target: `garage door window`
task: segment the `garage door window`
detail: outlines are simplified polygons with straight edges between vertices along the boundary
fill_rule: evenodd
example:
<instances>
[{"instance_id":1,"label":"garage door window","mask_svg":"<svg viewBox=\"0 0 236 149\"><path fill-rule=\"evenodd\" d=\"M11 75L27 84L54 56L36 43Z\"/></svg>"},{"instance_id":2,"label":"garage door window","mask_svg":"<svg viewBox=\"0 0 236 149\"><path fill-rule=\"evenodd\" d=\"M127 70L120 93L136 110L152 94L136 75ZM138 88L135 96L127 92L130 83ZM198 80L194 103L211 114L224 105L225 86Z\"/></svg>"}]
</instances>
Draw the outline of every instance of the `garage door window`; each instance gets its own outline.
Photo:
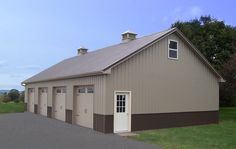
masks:
<instances>
[{"instance_id":1,"label":"garage door window","mask_svg":"<svg viewBox=\"0 0 236 149\"><path fill-rule=\"evenodd\" d=\"M87 89L87 93L94 93L94 89L92 87L88 87Z\"/></svg>"},{"instance_id":2,"label":"garage door window","mask_svg":"<svg viewBox=\"0 0 236 149\"><path fill-rule=\"evenodd\" d=\"M80 93L94 93L94 88L92 87L80 87L77 92Z\"/></svg>"},{"instance_id":3,"label":"garage door window","mask_svg":"<svg viewBox=\"0 0 236 149\"><path fill-rule=\"evenodd\" d=\"M61 93L61 89L56 89L56 93Z\"/></svg>"},{"instance_id":4,"label":"garage door window","mask_svg":"<svg viewBox=\"0 0 236 149\"><path fill-rule=\"evenodd\" d=\"M85 93L86 89L84 88L79 88L78 91L80 93Z\"/></svg>"},{"instance_id":5,"label":"garage door window","mask_svg":"<svg viewBox=\"0 0 236 149\"><path fill-rule=\"evenodd\" d=\"M29 91L31 93L35 92L34 91L34 89L30 88Z\"/></svg>"},{"instance_id":6,"label":"garage door window","mask_svg":"<svg viewBox=\"0 0 236 149\"><path fill-rule=\"evenodd\" d=\"M56 91L56 93L66 93L66 88L57 88Z\"/></svg>"},{"instance_id":7,"label":"garage door window","mask_svg":"<svg viewBox=\"0 0 236 149\"><path fill-rule=\"evenodd\" d=\"M45 89L41 89L41 93L47 93L47 90Z\"/></svg>"}]
</instances>

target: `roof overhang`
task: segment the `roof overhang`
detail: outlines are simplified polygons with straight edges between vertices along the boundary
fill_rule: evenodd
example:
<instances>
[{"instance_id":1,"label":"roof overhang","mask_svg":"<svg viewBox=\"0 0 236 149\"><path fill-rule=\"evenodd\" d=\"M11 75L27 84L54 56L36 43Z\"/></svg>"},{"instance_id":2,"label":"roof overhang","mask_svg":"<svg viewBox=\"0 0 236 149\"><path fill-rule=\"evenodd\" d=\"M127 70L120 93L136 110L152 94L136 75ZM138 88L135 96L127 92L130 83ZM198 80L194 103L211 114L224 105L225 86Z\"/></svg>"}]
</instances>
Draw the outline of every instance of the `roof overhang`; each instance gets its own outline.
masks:
<instances>
[{"instance_id":1,"label":"roof overhang","mask_svg":"<svg viewBox=\"0 0 236 149\"><path fill-rule=\"evenodd\" d=\"M104 75L109 74L109 72L107 71L100 71L96 72L88 73L84 74L76 75L61 77L54 78L42 79L44 80L30 81L30 80L28 81L26 80L21 83L22 86L24 86L28 84L35 83L45 82L50 81L55 81L67 79L71 79L80 78L93 76Z\"/></svg>"}]
</instances>

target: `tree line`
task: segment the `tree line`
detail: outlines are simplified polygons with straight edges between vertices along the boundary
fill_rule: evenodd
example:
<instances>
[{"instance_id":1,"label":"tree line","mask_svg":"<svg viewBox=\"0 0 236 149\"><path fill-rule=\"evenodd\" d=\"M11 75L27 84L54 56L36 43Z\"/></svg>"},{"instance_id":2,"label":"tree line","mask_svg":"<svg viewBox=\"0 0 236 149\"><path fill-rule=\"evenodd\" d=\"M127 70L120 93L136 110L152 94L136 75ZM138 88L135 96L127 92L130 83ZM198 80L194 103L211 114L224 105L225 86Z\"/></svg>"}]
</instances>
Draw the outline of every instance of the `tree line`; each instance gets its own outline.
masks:
<instances>
[{"instance_id":1,"label":"tree line","mask_svg":"<svg viewBox=\"0 0 236 149\"><path fill-rule=\"evenodd\" d=\"M23 102L24 100L24 91L20 92L20 91L16 89L12 89L8 92L4 92L3 95L0 96L0 101L7 103L8 102L15 102L17 103L21 101Z\"/></svg>"},{"instance_id":2,"label":"tree line","mask_svg":"<svg viewBox=\"0 0 236 149\"><path fill-rule=\"evenodd\" d=\"M200 16L202 17L187 21L178 21L171 25L171 27L176 27L185 34L185 35L201 52L206 58L213 66L222 76L227 82L220 84L220 106L236 106L236 27L228 25L226 25L224 21L218 20L210 16Z\"/></svg>"}]
</instances>

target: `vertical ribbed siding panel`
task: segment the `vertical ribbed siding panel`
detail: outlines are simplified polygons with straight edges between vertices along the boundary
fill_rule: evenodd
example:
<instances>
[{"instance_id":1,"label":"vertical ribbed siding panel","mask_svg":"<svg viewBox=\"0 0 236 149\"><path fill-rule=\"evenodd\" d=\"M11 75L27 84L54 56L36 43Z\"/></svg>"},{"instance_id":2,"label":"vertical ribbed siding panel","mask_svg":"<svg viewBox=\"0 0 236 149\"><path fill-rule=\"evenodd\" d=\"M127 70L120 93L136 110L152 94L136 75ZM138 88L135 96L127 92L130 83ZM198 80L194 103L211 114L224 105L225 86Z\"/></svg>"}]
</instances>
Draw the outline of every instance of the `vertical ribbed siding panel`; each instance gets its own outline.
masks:
<instances>
[{"instance_id":1,"label":"vertical ribbed siding panel","mask_svg":"<svg viewBox=\"0 0 236 149\"><path fill-rule=\"evenodd\" d=\"M123 90L132 91L132 114L147 113L184 112L189 111L201 111L218 110L219 90L218 82L216 77L195 54L177 35L173 34L168 37L155 44L112 69L112 74L107 76L106 97L106 104L107 114L113 114L114 90ZM179 60L170 60L167 55L168 39L179 40Z\"/></svg>"}]
</instances>

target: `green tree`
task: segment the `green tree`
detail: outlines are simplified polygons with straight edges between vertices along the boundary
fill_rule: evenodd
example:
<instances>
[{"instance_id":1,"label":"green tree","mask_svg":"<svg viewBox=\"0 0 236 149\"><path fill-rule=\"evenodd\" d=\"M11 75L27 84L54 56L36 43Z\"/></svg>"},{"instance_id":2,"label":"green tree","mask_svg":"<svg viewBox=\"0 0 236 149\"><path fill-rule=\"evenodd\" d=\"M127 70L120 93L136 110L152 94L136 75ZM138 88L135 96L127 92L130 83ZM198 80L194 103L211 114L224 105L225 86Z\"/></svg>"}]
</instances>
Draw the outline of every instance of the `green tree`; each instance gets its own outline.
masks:
<instances>
[{"instance_id":1,"label":"green tree","mask_svg":"<svg viewBox=\"0 0 236 149\"><path fill-rule=\"evenodd\" d=\"M218 70L222 69L223 65L228 61L230 57L236 50L236 28L225 24L224 21L220 21L211 17L212 16L202 16L198 19L195 19L185 22L178 21L173 24L172 23L172 27L176 27L184 33L187 37L201 52L214 67Z\"/></svg>"},{"instance_id":2,"label":"green tree","mask_svg":"<svg viewBox=\"0 0 236 149\"><path fill-rule=\"evenodd\" d=\"M234 54L229 61L225 64L224 65L222 70L221 71L222 76L223 74L224 79L228 80L226 82L221 84L220 91L220 104L223 106L236 106L236 54Z\"/></svg>"},{"instance_id":3,"label":"green tree","mask_svg":"<svg viewBox=\"0 0 236 149\"><path fill-rule=\"evenodd\" d=\"M24 101L25 95L25 91L22 91L20 94L19 100L22 101Z\"/></svg>"},{"instance_id":4,"label":"green tree","mask_svg":"<svg viewBox=\"0 0 236 149\"><path fill-rule=\"evenodd\" d=\"M11 101L18 102L19 100L19 98L20 94L18 90L14 89L13 89L9 91L8 96Z\"/></svg>"}]
</instances>

